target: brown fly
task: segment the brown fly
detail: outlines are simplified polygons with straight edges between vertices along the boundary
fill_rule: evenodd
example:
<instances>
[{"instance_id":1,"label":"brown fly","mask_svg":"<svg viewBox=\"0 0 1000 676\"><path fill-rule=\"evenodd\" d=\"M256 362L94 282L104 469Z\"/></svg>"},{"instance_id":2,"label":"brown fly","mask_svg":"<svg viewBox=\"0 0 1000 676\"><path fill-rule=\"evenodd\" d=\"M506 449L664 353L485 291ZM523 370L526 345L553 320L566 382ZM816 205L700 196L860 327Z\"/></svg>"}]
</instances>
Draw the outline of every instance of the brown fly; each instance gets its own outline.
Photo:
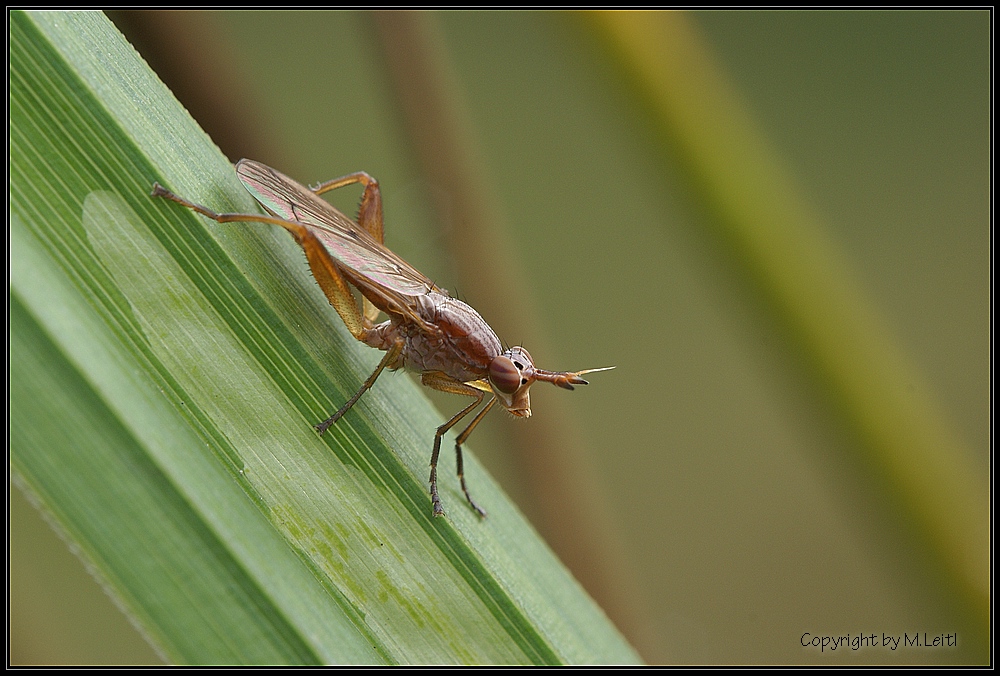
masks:
<instances>
[{"instance_id":1,"label":"brown fly","mask_svg":"<svg viewBox=\"0 0 1000 676\"><path fill-rule=\"evenodd\" d=\"M439 391L469 396L475 399L436 430L431 458L430 487L434 517L444 514L437 487L437 466L442 436L477 407L487 393L493 396L455 440L457 474L468 503L483 517L487 513L472 500L465 482L461 447L485 415L499 401L513 416L530 417L529 387L536 381L545 381L570 390L587 383L581 375L607 368L560 373L536 368L529 353L520 345L504 350L495 332L471 306L450 296L384 245L382 201L377 181L363 171L323 183L311 189L262 164L243 159L235 167L241 182L270 215L218 213L174 195L155 182L152 195L165 197L221 223L243 221L277 224L289 231L304 251L315 279L355 339L386 352L383 358L357 392L334 415L315 426L320 435L339 420L373 384L383 369L407 368L420 372L422 384ZM359 182L364 188L356 223L318 196L324 192ZM362 294L361 308L351 291L352 285ZM375 324L381 310L389 320Z\"/></svg>"}]
</instances>

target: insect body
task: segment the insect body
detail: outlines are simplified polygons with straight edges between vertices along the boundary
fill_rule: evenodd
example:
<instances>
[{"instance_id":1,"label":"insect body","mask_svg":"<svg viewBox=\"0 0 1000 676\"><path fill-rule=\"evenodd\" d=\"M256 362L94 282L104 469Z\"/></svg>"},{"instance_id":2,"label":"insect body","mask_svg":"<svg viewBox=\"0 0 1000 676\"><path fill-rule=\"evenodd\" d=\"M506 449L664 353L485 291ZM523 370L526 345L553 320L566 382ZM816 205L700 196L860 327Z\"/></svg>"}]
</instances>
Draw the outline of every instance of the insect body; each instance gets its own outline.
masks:
<instances>
[{"instance_id":1,"label":"insect body","mask_svg":"<svg viewBox=\"0 0 1000 676\"><path fill-rule=\"evenodd\" d=\"M362 386L337 412L315 427L321 435L352 407L385 368L396 369L406 367L421 373L421 384L440 391L474 397L473 401L436 430L431 458L430 487L434 516L444 514L437 486L437 463L443 435L480 405L486 393L493 396L455 440L457 473L467 501L482 517L487 514L470 497L464 477L461 446L486 414L499 401L513 416L530 417L529 387L536 381L546 381L572 391L574 385L587 384L581 375L606 369L592 369L575 372L554 372L536 368L530 355L522 346L504 350L498 336L472 307L454 298L383 245L384 235L380 190L377 181L363 171L330 181L311 189L262 164L245 159L236 164L237 174L250 193L270 215L219 213L185 200L154 183L152 195L165 197L221 223L241 221L277 224L289 231L304 251L313 276L356 340L385 351L384 357ZM355 183L365 186L356 223L319 197L324 192ZM360 309L350 288L357 288L363 298ZM389 319L375 324L381 310Z\"/></svg>"}]
</instances>

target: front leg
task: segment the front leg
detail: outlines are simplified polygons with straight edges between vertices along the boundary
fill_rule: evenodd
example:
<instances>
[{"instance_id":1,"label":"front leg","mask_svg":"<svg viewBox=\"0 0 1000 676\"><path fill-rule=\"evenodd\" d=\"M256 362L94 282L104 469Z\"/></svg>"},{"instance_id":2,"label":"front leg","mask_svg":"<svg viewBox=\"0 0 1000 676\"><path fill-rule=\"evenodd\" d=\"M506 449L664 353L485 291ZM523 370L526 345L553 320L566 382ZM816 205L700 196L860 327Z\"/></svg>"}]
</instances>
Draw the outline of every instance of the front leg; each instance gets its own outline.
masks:
<instances>
[{"instance_id":1,"label":"front leg","mask_svg":"<svg viewBox=\"0 0 1000 676\"><path fill-rule=\"evenodd\" d=\"M430 487L434 516L440 516L444 514L437 487L437 464L443 435L479 405L483 399L484 391L488 391L488 385L478 383L472 384L460 382L441 372L425 372L420 380L424 385L443 392L475 397L475 401L461 410L448 421L437 428L431 458ZM464 476L461 445L468 437L477 424L496 402L495 396L474 419L470 425L460 434L456 441L456 458L457 472L463 492L472 508L482 517L486 518L486 512L475 503L468 491Z\"/></svg>"},{"instance_id":2,"label":"front leg","mask_svg":"<svg viewBox=\"0 0 1000 676\"><path fill-rule=\"evenodd\" d=\"M467 488L464 473L461 446L479 423L491 409L497 401L495 395L472 421L469 425L456 439L455 452L456 450L456 462L457 474L459 478L461 487L470 505L484 518L487 516L486 512L474 502Z\"/></svg>"}]
</instances>

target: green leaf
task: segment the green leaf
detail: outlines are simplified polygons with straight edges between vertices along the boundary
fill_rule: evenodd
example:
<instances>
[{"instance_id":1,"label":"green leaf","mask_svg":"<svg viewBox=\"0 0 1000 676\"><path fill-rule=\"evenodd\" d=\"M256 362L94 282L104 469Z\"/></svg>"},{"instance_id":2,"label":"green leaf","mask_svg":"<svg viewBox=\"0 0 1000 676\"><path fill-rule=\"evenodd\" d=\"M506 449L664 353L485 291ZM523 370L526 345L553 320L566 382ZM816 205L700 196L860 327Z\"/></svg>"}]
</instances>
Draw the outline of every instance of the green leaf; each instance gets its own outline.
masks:
<instances>
[{"instance_id":1,"label":"green leaf","mask_svg":"<svg viewBox=\"0 0 1000 676\"><path fill-rule=\"evenodd\" d=\"M38 498L114 596L168 659L180 663L635 663L638 657L474 460L469 459L465 476L491 516L482 522L468 509L455 479L442 470L441 488L448 519L433 519L425 480L433 429L443 421L409 377L386 378L321 439L310 428L348 397L379 360L379 354L353 341L310 278L295 243L277 229L245 224L217 224L148 194L153 181L221 211L253 210L230 165L101 13L12 12L10 16L11 466L17 480Z\"/></svg>"}]
</instances>

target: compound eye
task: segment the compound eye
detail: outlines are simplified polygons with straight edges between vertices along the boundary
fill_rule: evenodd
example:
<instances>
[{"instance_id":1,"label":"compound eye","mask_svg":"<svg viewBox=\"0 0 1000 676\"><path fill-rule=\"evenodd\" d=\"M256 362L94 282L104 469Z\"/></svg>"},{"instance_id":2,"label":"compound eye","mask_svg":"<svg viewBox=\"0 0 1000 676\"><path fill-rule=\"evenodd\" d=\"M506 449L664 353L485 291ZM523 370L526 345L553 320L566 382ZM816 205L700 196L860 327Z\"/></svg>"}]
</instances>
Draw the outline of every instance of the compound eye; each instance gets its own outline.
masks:
<instances>
[{"instance_id":1,"label":"compound eye","mask_svg":"<svg viewBox=\"0 0 1000 676\"><path fill-rule=\"evenodd\" d=\"M514 394L522 384L522 377L519 369L517 368L512 360L505 356L497 356L491 361L489 369L489 378L492 385L499 391L505 394Z\"/></svg>"}]
</instances>

